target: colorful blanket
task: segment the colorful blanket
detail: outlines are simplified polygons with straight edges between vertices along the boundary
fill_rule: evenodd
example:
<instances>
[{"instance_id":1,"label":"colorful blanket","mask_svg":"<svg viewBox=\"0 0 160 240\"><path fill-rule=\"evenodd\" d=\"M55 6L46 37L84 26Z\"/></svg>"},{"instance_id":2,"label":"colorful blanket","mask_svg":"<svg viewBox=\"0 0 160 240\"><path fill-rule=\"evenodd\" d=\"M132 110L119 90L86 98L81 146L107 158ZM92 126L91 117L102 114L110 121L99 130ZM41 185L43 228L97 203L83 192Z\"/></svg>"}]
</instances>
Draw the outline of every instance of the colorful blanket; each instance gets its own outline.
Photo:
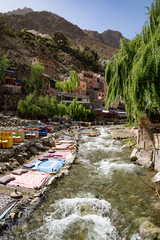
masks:
<instances>
[{"instance_id":1,"label":"colorful blanket","mask_svg":"<svg viewBox=\"0 0 160 240\"><path fill-rule=\"evenodd\" d=\"M66 158L70 153L71 152L62 152L56 151L56 152L51 154L51 157L62 157Z\"/></svg>"},{"instance_id":2,"label":"colorful blanket","mask_svg":"<svg viewBox=\"0 0 160 240\"><path fill-rule=\"evenodd\" d=\"M72 140L70 139L75 140L75 139L76 138L72 137L65 135L60 135L60 137L58 138L65 139Z\"/></svg>"},{"instance_id":3,"label":"colorful blanket","mask_svg":"<svg viewBox=\"0 0 160 240\"><path fill-rule=\"evenodd\" d=\"M64 148L64 150L69 148L69 147L73 145L70 144L59 144L58 146L57 144L55 148L58 149L63 150Z\"/></svg>"},{"instance_id":4,"label":"colorful blanket","mask_svg":"<svg viewBox=\"0 0 160 240\"><path fill-rule=\"evenodd\" d=\"M36 166L32 169L35 170L48 173L51 172L57 172L62 168L66 161L65 160L57 159L48 159L50 160L45 160L43 161L37 160L32 163Z\"/></svg>"},{"instance_id":5,"label":"colorful blanket","mask_svg":"<svg viewBox=\"0 0 160 240\"><path fill-rule=\"evenodd\" d=\"M28 172L21 175L14 175L14 176L16 179L12 181L11 181L5 185L12 186L16 186L23 187L31 189L37 189L41 187L48 179L49 177L50 179L50 175L46 173L37 172L29 171Z\"/></svg>"},{"instance_id":6,"label":"colorful blanket","mask_svg":"<svg viewBox=\"0 0 160 240\"><path fill-rule=\"evenodd\" d=\"M5 195L0 195L0 220L4 217L7 212L15 205L16 202L17 201L9 196Z\"/></svg>"},{"instance_id":7,"label":"colorful blanket","mask_svg":"<svg viewBox=\"0 0 160 240\"><path fill-rule=\"evenodd\" d=\"M69 140L65 139L67 140L63 139L56 139L56 143L62 143L66 144L64 143L69 144L74 144L76 142L73 140Z\"/></svg>"}]
</instances>

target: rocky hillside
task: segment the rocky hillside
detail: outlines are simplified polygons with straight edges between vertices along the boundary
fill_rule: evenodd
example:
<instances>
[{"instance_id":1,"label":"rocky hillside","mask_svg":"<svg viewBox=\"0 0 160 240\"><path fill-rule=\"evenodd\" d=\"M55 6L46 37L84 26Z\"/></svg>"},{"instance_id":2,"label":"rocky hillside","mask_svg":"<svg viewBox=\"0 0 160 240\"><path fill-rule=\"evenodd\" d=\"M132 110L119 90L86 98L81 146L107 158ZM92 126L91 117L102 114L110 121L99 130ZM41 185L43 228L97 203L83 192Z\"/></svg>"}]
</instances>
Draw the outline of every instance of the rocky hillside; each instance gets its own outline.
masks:
<instances>
[{"instance_id":1,"label":"rocky hillside","mask_svg":"<svg viewBox=\"0 0 160 240\"><path fill-rule=\"evenodd\" d=\"M74 38L74 43L81 45L86 45L92 48L97 50L100 56L106 59L110 58L113 53L115 52L114 48L120 48L120 38L123 38L122 34L117 31L107 30L101 34L95 31L88 31L80 29L78 26L71 23L59 16L50 12L43 11L41 12L35 12L29 8L25 8L21 10L19 9L14 11L6 13L7 17L9 14L8 21L10 22L10 26L13 30L20 31L24 28L31 30L33 29L44 34L49 34L52 36L55 32L59 31L69 38L73 40Z\"/></svg>"},{"instance_id":2,"label":"rocky hillside","mask_svg":"<svg viewBox=\"0 0 160 240\"><path fill-rule=\"evenodd\" d=\"M23 15L34 11L30 8L25 7L22 9L18 8L17 10L10 11L5 14L10 15L14 15L12 14L19 15Z\"/></svg>"},{"instance_id":3,"label":"rocky hillside","mask_svg":"<svg viewBox=\"0 0 160 240\"><path fill-rule=\"evenodd\" d=\"M123 37L123 36L119 31L107 30L108 31L104 31L101 35L104 41L104 43L112 47L116 48L120 48L120 39L125 37Z\"/></svg>"},{"instance_id":4,"label":"rocky hillside","mask_svg":"<svg viewBox=\"0 0 160 240\"><path fill-rule=\"evenodd\" d=\"M29 76L32 57L38 56L54 60L55 64L55 73L54 80L59 79L61 74L68 74L70 70L75 70L79 73L84 69L102 73L103 75L107 61L112 58L113 54L117 53L121 36L123 37L121 33L112 30L108 30L101 34L95 31L89 31L80 29L79 27L67 21L63 18L53 13L44 11L40 12L35 12L29 8L22 9L18 9L14 11L3 14L0 14L0 32L1 36L0 41L0 51L7 53L10 60L10 69L18 71L20 78L24 76ZM56 41L54 37L57 32L61 32L64 39L65 44L61 45ZM31 32L27 30L35 30Z\"/></svg>"}]
</instances>

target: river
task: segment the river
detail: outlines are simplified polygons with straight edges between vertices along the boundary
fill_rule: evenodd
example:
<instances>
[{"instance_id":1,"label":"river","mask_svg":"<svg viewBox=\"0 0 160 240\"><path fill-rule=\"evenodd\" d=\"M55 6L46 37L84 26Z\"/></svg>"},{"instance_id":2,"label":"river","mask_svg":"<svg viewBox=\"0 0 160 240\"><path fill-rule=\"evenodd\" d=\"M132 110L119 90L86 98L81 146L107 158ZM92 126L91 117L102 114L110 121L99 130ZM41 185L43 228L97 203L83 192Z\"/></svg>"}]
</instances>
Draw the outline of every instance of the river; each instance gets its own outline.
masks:
<instances>
[{"instance_id":1,"label":"river","mask_svg":"<svg viewBox=\"0 0 160 240\"><path fill-rule=\"evenodd\" d=\"M122 148L122 142L113 140L108 132L108 127L99 127L101 134L99 137L89 137L83 133L79 143L78 156L70 172L69 176L59 179L47 193L45 200L37 210L27 220L25 219L4 235L2 239L22 239L37 240L41 239L66 240L119 240L123 239L128 240L140 240L138 233L138 229L141 222L147 219L151 220L155 224L160 224L159 212L156 207L160 200L147 184L151 185L151 179L155 173L137 166L129 161L130 151Z\"/></svg>"}]
</instances>

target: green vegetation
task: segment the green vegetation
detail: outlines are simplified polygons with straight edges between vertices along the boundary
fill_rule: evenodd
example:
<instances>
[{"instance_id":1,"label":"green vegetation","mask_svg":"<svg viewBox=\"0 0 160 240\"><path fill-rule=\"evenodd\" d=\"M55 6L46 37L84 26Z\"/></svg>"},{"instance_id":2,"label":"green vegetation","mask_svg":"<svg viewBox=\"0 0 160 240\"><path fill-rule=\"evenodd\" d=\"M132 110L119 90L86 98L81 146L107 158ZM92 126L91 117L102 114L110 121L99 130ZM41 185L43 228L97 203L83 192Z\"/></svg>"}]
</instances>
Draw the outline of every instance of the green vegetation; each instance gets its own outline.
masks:
<instances>
[{"instance_id":1,"label":"green vegetation","mask_svg":"<svg viewBox=\"0 0 160 240\"><path fill-rule=\"evenodd\" d=\"M9 64L9 60L8 60L6 55L1 51L0 52L0 80L3 79L5 74L4 71L8 68Z\"/></svg>"},{"instance_id":2,"label":"green vegetation","mask_svg":"<svg viewBox=\"0 0 160 240\"><path fill-rule=\"evenodd\" d=\"M82 104L77 103L77 99L74 99L72 103L68 106L62 102L61 101L58 105L56 97L50 97L47 95L44 96L43 92L45 83L43 76L44 67L39 63L37 63L31 67L31 74L29 88L31 92L24 100L20 100L18 103L18 109L23 115L24 116L36 119L46 119L51 118L55 116L59 116L62 117L67 114L71 117L76 119L79 120L83 119L87 119L87 116L91 114L90 110L85 108ZM79 78L76 72L72 71L67 81L67 86L70 91L73 91L75 88L79 83ZM26 78L23 78L23 90L26 91L27 86L27 82ZM63 85L63 82L59 82L62 83Z\"/></svg>"},{"instance_id":3,"label":"green vegetation","mask_svg":"<svg viewBox=\"0 0 160 240\"><path fill-rule=\"evenodd\" d=\"M92 113L91 112L90 110L85 108L82 104L77 103L77 99L75 99L77 98L73 99L72 103L67 107L67 112L70 117L79 120L85 119L86 120L88 115Z\"/></svg>"},{"instance_id":4,"label":"green vegetation","mask_svg":"<svg viewBox=\"0 0 160 240\"><path fill-rule=\"evenodd\" d=\"M56 82L56 88L65 92L71 92L78 88L80 85L80 81L78 75L75 71L70 71L70 75L67 80L63 81L60 81Z\"/></svg>"},{"instance_id":5,"label":"green vegetation","mask_svg":"<svg viewBox=\"0 0 160 240\"><path fill-rule=\"evenodd\" d=\"M85 67L87 67L89 66L92 70L97 72L98 71L103 72L104 70L101 65L99 61L99 57L96 51L91 49L87 46L82 47L82 49L79 48L79 45L78 47L72 46L67 38L64 34L60 32L56 32L54 35L53 39L56 44L58 48L59 49L63 50L63 51L68 53L69 55L73 56L79 60Z\"/></svg>"},{"instance_id":6,"label":"green vegetation","mask_svg":"<svg viewBox=\"0 0 160 240\"><path fill-rule=\"evenodd\" d=\"M35 92L37 94L43 93L42 92L44 89L45 82L43 77L42 75L44 71L44 66L38 62L38 63L31 66L31 71L30 84L30 88L32 88Z\"/></svg>"},{"instance_id":7,"label":"green vegetation","mask_svg":"<svg viewBox=\"0 0 160 240\"><path fill-rule=\"evenodd\" d=\"M128 123L123 125L123 127L137 127L137 123L135 122L133 122L129 123L131 122Z\"/></svg>"},{"instance_id":8,"label":"green vegetation","mask_svg":"<svg viewBox=\"0 0 160 240\"><path fill-rule=\"evenodd\" d=\"M99 60L99 57L96 51L91 49L87 46L85 46L81 49L78 47L73 47L73 46L68 49L68 52L74 56L81 62L82 62L85 67L85 68L89 66L93 71L98 72L102 72L103 74L104 70Z\"/></svg>"},{"instance_id":9,"label":"green vegetation","mask_svg":"<svg viewBox=\"0 0 160 240\"><path fill-rule=\"evenodd\" d=\"M31 93L24 99L26 100L20 100L18 103L18 110L24 115L22 116L29 117L35 119L41 119L45 120L52 117L57 116L64 117L67 113L71 118L75 118L77 120L86 120L89 115L90 117L91 112L90 110L85 108L82 104L77 103L77 99L73 99L73 101L70 105L66 106L67 105L62 102L61 101L58 105L56 97L42 96L37 97L35 93Z\"/></svg>"},{"instance_id":10,"label":"green vegetation","mask_svg":"<svg viewBox=\"0 0 160 240\"><path fill-rule=\"evenodd\" d=\"M144 113L148 114L152 112L156 112L160 110L160 53L160 0L155 0L152 4L148 11L149 16L148 20L144 25L141 33L136 35L137 36L130 41L123 39L121 42L121 50L113 58L107 65L105 73L105 78L108 86L107 95L107 107L114 103L120 96L124 100L126 105L126 109L130 122L134 119L138 120L140 116Z\"/></svg>"},{"instance_id":11,"label":"green vegetation","mask_svg":"<svg viewBox=\"0 0 160 240\"><path fill-rule=\"evenodd\" d=\"M133 137L131 138L130 139L125 141L125 144L128 146L132 149L134 149L136 144L137 144L137 142L136 138Z\"/></svg>"},{"instance_id":12,"label":"green vegetation","mask_svg":"<svg viewBox=\"0 0 160 240\"><path fill-rule=\"evenodd\" d=\"M53 37L54 42L58 45L57 46L65 50L69 49L69 42L67 38L64 34L60 32L56 32Z\"/></svg>"}]
</instances>

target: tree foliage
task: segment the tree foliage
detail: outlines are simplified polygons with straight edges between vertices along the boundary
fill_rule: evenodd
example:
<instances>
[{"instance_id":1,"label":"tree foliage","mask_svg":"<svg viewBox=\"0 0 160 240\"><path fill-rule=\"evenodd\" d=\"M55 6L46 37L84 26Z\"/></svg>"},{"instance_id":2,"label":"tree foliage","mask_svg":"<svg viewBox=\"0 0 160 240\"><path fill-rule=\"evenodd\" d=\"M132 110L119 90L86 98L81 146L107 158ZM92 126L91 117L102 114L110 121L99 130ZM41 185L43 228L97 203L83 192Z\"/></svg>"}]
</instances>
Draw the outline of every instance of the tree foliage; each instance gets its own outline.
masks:
<instances>
[{"instance_id":1,"label":"tree foliage","mask_svg":"<svg viewBox=\"0 0 160 240\"><path fill-rule=\"evenodd\" d=\"M20 100L18 103L18 110L24 115L28 117L31 117L35 119L36 118L40 115L41 109L41 108L36 105L35 100L36 98L35 93L32 93L28 95L25 99L26 100Z\"/></svg>"},{"instance_id":2,"label":"tree foliage","mask_svg":"<svg viewBox=\"0 0 160 240\"><path fill-rule=\"evenodd\" d=\"M65 92L71 92L78 88L80 85L80 81L78 75L75 71L70 71L70 74L67 80L61 81L56 82L56 88Z\"/></svg>"},{"instance_id":3,"label":"tree foliage","mask_svg":"<svg viewBox=\"0 0 160 240\"><path fill-rule=\"evenodd\" d=\"M5 72L3 71L7 70L7 69L9 65L9 60L8 60L6 55L1 51L0 52L0 80L4 78Z\"/></svg>"},{"instance_id":4,"label":"tree foliage","mask_svg":"<svg viewBox=\"0 0 160 240\"><path fill-rule=\"evenodd\" d=\"M42 92L44 89L45 82L42 73L43 75L44 70L44 66L38 62L38 63L31 66L31 73L30 82L30 86L36 93L37 94L43 93Z\"/></svg>"},{"instance_id":5,"label":"tree foliage","mask_svg":"<svg viewBox=\"0 0 160 240\"><path fill-rule=\"evenodd\" d=\"M83 105L78 103L77 99L73 99L73 102L67 106L66 105L65 103L61 102L58 105L56 97L49 97L48 95L44 96L39 96L38 99L35 93L30 93L24 100L20 100L18 104L18 109L23 115L24 116L29 117L35 119L41 119L45 120L49 118L54 118L52 117L57 116L64 117L67 113L70 117L75 118L78 120L86 119L91 115L91 111L90 110L85 108Z\"/></svg>"},{"instance_id":6,"label":"tree foliage","mask_svg":"<svg viewBox=\"0 0 160 240\"><path fill-rule=\"evenodd\" d=\"M69 46L69 42L67 38L64 34L60 32L56 32L53 37L53 39L57 45L59 47L65 50L66 49L67 50Z\"/></svg>"},{"instance_id":7,"label":"tree foliage","mask_svg":"<svg viewBox=\"0 0 160 240\"><path fill-rule=\"evenodd\" d=\"M141 114L146 111L155 111L160 110L160 43L160 0L155 0L152 4L150 8L147 8L149 16L148 21L144 25L140 34L138 34L129 42L128 40L124 39L121 40L121 50L113 58L107 65L105 73L105 78L108 86L107 95L107 107L115 102L120 95L125 102L127 113L131 122L132 118L138 119Z\"/></svg>"},{"instance_id":8,"label":"tree foliage","mask_svg":"<svg viewBox=\"0 0 160 240\"><path fill-rule=\"evenodd\" d=\"M57 110L57 115L61 117L65 116L67 113L67 108L66 104L62 101L57 105L58 112Z\"/></svg>"},{"instance_id":9,"label":"tree foliage","mask_svg":"<svg viewBox=\"0 0 160 240\"><path fill-rule=\"evenodd\" d=\"M85 108L81 103L80 105L77 101L77 98L76 98L74 99L73 100L71 104L69 104L69 106L67 108L68 115L73 118L76 118L76 120L87 119L88 115L92 112L90 110Z\"/></svg>"},{"instance_id":10,"label":"tree foliage","mask_svg":"<svg viewBox=\"0 0 160 240\"><path fill-rule=\"evenodd\" d=\"M38 98L35 93L30 93L24 100L20 100L18 103L18 109L24 116L29 117L36 119L40 118L43 119L47 119L50 117L54 117L52 116L57 115L57 104L56 97L50 98L48 95L44 96L40 95Z\"/></svg>"}]
</instances>

